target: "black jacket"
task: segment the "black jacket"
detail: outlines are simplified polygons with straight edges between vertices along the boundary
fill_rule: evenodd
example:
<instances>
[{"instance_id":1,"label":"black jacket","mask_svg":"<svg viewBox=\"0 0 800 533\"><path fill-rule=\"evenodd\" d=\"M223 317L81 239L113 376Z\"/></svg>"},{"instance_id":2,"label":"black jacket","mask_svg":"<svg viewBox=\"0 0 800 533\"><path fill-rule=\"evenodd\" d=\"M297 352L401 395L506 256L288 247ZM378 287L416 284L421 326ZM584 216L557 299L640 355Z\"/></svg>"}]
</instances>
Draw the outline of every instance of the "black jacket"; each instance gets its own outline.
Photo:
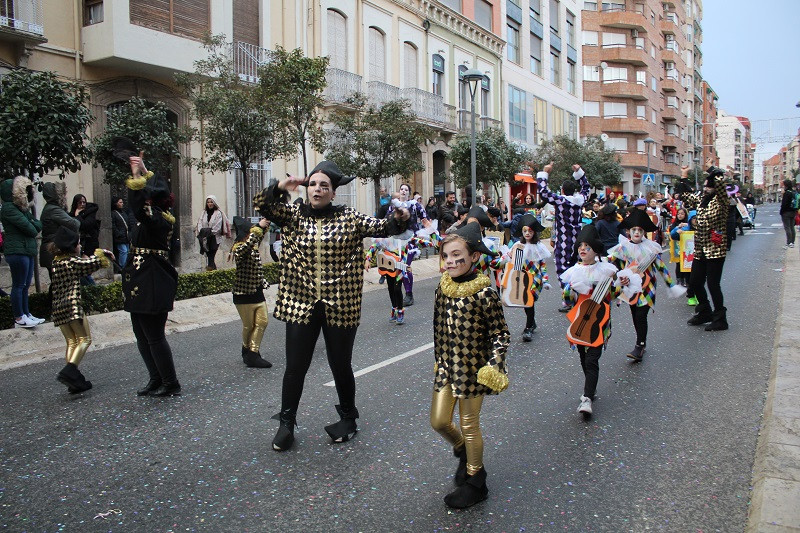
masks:
<instances>
[{"instance_id":1,"label":"black jacket","mask_svg":"<svg viewBox=\"0 0 800 533\"><path fill-rule=\"evenodd\" d=\"M783 195L780 210L780 214L782 215L785 213L796 213L797 210L793 207L794 203L795 193L790 190L786 190Z\"/></svg>"},{"instance_id":2,"label":"black jacket","mask_svg":"<svg viewBox=\"0 0 800 533\"><path fill-rule=\"evenodd\" d=\"M455 203L452 207L445 203L440 206L439 211L439 227L441 232L445 231L453 224L457 221L457 217L455 214L455 210L457 209L458 203Z\"/></svg>"},{"instance_id":3,"label":"black jacket","mask_svg":"<svg viewBox=\"0 0 800 533\"><path fill-rule=\"evenodd\" d=\"M130 222L124 210L115 209L111 211L112 229L112 238L114 246L122 244L130 244L130 239L129 235L131 230L132 230Z\"/></svg>"},{"instance_id":4,"label":"black jacket","mask_svg":"<svg viewBox=\"0 0 800 533\"><path fill-rule=\"evenodd\" d=\"M99 207L96 203L87 203L85 208L81 212L74 217L80 221L80 240L84 253L91 254L95 249L99 248L99 235L101 223L97 218Z\"/></svg>"}]
</instances>

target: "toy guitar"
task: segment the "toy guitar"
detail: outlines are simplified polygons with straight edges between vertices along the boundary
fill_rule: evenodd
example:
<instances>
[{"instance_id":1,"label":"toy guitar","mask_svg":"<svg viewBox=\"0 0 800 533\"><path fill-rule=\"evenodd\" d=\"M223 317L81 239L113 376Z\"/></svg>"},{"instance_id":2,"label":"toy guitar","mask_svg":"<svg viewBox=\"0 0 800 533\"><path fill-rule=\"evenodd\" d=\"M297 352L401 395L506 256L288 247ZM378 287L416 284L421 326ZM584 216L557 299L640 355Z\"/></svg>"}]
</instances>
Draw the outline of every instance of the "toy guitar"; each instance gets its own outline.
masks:
<instances>
[{"instance_id":1,"label":"toy guitar","mask_svg":"<svg viewBox=\"0 0 800 533\"><path fill-rule=\"evenodd\" d=\"M644 260L639 264L635 261L628 265L627 267L635 273L641 275L642 279L641 287L645 287L651 282L651 276L648 272L649 268L659 255L656 251L646 255ZM638 292L629 299L629 303L632 305L636 304L639 298L640 292Z\"/></svg>"},{"instance_id":2,"label":"toy guitar","mask_svg":"<svg viewBox=\"0 0 800 533\"><path fill-rule=\"evenodd\" d=\"M525 268L524 259L524 246L517 242L512 248L512 253L513 261L508 263L502 277L501 286L503 289L503 301L505 305L517 307L533 307L534 303L534 296L532 290L534 280L534 276Z\"/></svg>"},{"instance_id":3,"label":"toy guitar","mask_svg":"<svg viewBox=\"0 0 800 533\"><path fill-rule=\"evenodd\" d=\"M376 261L379 274L396 278L399 272L406 273L407 266L405 262L403 262L398 254L389 251L381 250L376 257Z\"/></svg>"},{"instance_id":4,"label":"toy guitar","mask_svg":"<svg viewBox=\"0 0 800 533\"><path fill-rule=\"evenodd\" d=\"M603 329L610 317L610 308L605 298L613 282L614 275L598 283L590 295L579 295L577 304L566 314L571 323L566 335L567 339L574 344L592 347L599 347L604 343Z\"/></svg>"}]
</instances>

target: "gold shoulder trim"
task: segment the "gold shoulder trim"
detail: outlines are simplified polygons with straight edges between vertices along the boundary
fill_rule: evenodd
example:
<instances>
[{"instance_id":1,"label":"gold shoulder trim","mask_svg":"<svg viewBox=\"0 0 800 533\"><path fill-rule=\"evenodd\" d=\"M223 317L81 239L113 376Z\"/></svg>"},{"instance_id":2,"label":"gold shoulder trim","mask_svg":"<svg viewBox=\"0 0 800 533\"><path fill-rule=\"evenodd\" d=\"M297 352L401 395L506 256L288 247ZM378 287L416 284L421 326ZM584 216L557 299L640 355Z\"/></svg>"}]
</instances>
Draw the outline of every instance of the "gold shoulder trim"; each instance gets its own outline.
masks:
<instances>
[{"instance_id":1,"label":"gold shoulder trim","mask_svg":"<svg viewBox=\"0 0 800 533\"><path fill-rule=\"evenodd\" d=\"M470 296L491 285L490 279L483 274L478 274L476 278L470 281L462 283L458 283L454 281L446 271L442 276L440 283L440 287L444 295L451 298L461 298Z\"/></svg>"},{"instance_id":2,"label":"gold shoulder trim","mask_svg":"<svg viewBox=\"0 0 800 533\"><path fill-rule=\"evenodd\" d=\"M263 230L260 226L256 225L256 226L251 227L250 232L258 236L259 237L263 236Z\"/></svg>"},{"instance_id":3,"label":"gold shoulder trim","mask_svg":"<svg viewBox=\"0 0 800 533\"><path fill-rule=\"evenodd\" d=\"M108 268L110 265L110 261L102 249L97 249L94 251L94 255L100 260L101 264L104 268Z\"/></svg>"},{"instance_id":4,"label":"gold shoulder trim","mask_svg":"<svg viewBox=\"0 0 800 533\"><path fill-rule=\"evenodd\" d=\"M162 211L162 217L168 222L173 225L175 224L175 218L173 215L166 211Z\"/></svg>"},{"instance_id":5,"label":"gold shoulder trim","mask_svg":"<svg viewBox=\"0 0 800 533\"><path fill-rule=\"evenodd\" d=\"M143 176L136 178L130 177L125 180L125 184L129 189L134 190L142 190L146 185L148 180L154 175L152 171L148 171L148 173Z\"/></svg>"}]
</instances>

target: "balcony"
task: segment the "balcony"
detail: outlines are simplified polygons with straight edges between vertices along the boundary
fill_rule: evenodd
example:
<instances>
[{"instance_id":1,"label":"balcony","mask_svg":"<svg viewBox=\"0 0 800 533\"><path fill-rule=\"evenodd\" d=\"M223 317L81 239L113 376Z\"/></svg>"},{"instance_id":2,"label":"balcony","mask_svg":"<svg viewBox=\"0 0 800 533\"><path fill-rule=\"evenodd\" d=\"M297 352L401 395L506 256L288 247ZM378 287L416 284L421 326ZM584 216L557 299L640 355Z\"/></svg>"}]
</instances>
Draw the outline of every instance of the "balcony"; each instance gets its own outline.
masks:
<instances>
[{"instance_id":1,"label":"balcony","mask_svg":"<svg viewBox=\"0 0 800 533\"><path fill-rule=\"evenodd\" d=\"M43 43L48 40L44 38L43 13L39 0L16 1L10 0L0 0L0 41L35 44Z\"/></svg>"},{"instance_id":2,"label":"balcony","mask_svg":"<svg viewBox=\"0 0 800 533\"><path fill-rule=\"evenodd\" d=\"M663 174L668 175L681 176L681 167L679 163L671 163L665 162L663 166Z\"/></svg>"},{"instance_id":3,"label":"balcony","mask_svg":"<svg viewBox=\"0 0 800 533\"><path fill-rule=\"evenodd\" d=\"M495 128L502 129L502 122L499 120L487 117L481 117L480 120L481 127L481 131L486 130L490 128Z\"/></svg>"},{"instance_id":4,"label":"balcony","mask_svg":"<svg viewBox=\"0 0 800 533\"><path fill-rule=\"evenodd\" d=\"M583 130L592 132L627 133L645 135L650 133L649 129L655 127L651 123L644 119L631 117L583 117Z\"/></svg>"},{"instance_id":5,"label":"balcony","mask_svg":"<svg viewBox=\"0 0 800 533\"><path fill-rule=\"evenodd\" d=\"M615 45L603 45L601 49L601 59L608 62L617 63L629 64L637 66L647 66L649 54L642 48L633 46Z\"/></svg>"},{"instance_id":6,"label":"balcony","mask_svg":"<svg viewBox=\"0 0 800 533\"><path fill-rule=\"evenodd\" d=\"M648 21L645 15L636 11L620 10L612 10L610 11L602 11L599 15L599 22L600 26L624 29L636 29L641 32L647 32Z\"/></svg>"},{"instance_id":7,"label":"balcony","mask_svg":"<svg viewBox=\"0 0 800 533\"><path fill-rule=\"evenodd\" d=\"M371 81L366 83L366 94L369 101L372 105L379 107L393 100L403 99L409 102L411 111L415 113L419 122L431 126L453 133L457 131L455 107L444 104L443 97L421 89L413 88L401 89L395 86L379 81ZM354 86L357 82L355 78L351 78L350 84ZM357 77L360 84L360 76L348 73Z\"/></svg>"},{"instance_id":8,"label":"balcony","mask_svg":"<svg viewBox=\"0 0 800 533\"><path fill-rule=\"evenodd\" d=\"M502 124L500 120L487 117L482 117L476 112L476 132L480 132L490 128L502 128ZM471 133L471 114L470 110L460 109L456 111L458 118L458 131L462 133Z\"/></svg>"},{"instance_id":9,"label":"balcony","mask_svg":"<svg viewBox=\"0 0 800 533\"><path fill-rule=\"evenodd\" d=\"M626 167L631 167L643 170L648 169L648 155L644 152L617 152L620 156L621 164ZM656 156L650 156L649 159L651 172L661 172L664 163Z\"/></svg>"},{"instance_id":10,"label":"balcony","mask_svg":"<svg viewBox=\"0 0 800 533\"><path fill-rule=\"evenodd\" d=\"M367 95L370 103L376 107L380 107L389 102L400 98L400 90L398 87L379 81L369 81L367 84Z\"/></svg>"},{"instance_id":11,"label":"balcony","mask_svg":"<svg viewBox=\"0 0 800 533\"><path fill-rule=\"evenodd\" d=\"M663 80L662 85L662 90L665 92L677 92L680 90L684 90L683 86L680 83L677 78L669 75Z\"/></svg>"},{"instance_id":12,"label":"balcony","mask_svg":"<svg viewBox=\"0 0 800 533\"><path fill-rule=\"evenodd\" d=\"M676 63L682 60L679 53L676 53L676 51L670 48L665 48L662 52L662 62L669 62Z\"/></svg>"},{"instance_id":13,"label":"balcony","mask_svg":"<svg viewBox=\"0 0 800 533\"><path fill-rule=\"evenodd\" d=\"M326 72L326 85L322 95L327 104L338 105L346 104L348 100L354 93L362 91L362 76L336 68L328 68Z\"/></svg>"},{"instance_id":14,"label":"balcony","mask_svg":"<svg viewBox=\"0 0 800 533\"><path fill-rule=\"evenodd\" d=\"M230 44L229 53L234 65L235 71L242 80L248 83L258 83L259 79L258 74L258 68L268 61L268 50L251 44L237 41Z\"/></svg>"},{"instance_id":15,"label":"balcony","mask_svg":"<svg viewBox=\"0 0 800 533\"><path fill-rule=\"evenodd\" d=\"M701 102L703 102L703 94L701 89L697 87L695 87L694 90L694 95L697 100Z\"/></svg>"},{"instance_id":16,"label":"balcony","mask_svg":"<svg viewBox=\"0 0 800 533\"><path fill-rule=\"evenodd\" d=\"M668 105L662 112L662 116L663 120L668 121L676 121L683 115L679 111L677 107L671 106Z\"/></svg>"},{"instance_id":17,"label":"balcony","mask_svg":"<svg viewBox=\"0 0 800 533\"><path fill-rule=\"evenodd\" d=\"M601 95L606 97L619 98L630 98L636 100L647 100L651 92L646 85L637 82L619 81L604 81L601 85Z\"/></svg>"},{"instance_id":18,"label":"balcony","mask_svg":"<svg viewBox=\"0 0 800 533\"><path fill-rule=\"evenodd\" d=\"M663 147L678 147L680 142L682 142L680 138L677 133L667 131L664 137Z\"/></svg>"}]
</instances>

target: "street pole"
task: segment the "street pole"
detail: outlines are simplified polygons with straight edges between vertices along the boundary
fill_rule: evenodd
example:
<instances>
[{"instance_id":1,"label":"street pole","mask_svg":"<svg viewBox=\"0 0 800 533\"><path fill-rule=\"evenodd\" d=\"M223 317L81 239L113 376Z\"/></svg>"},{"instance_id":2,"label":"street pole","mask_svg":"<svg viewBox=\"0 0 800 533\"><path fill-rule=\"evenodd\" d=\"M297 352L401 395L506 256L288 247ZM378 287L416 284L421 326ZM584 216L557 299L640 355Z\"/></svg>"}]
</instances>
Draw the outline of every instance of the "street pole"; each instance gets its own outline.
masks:
<instances>
[{"instance_id":1,"label":"street pole","mask_svg":"<svg viewBox=\"0 0 800 533\"><path fill-rule=\"evenodd\" d=\"M475 116L475 95L473 91L471 91L471 206L476 206L476 138L475 129L476 125Z\"/></svg>"},{"instance_id":2,"label":"street pole","mask_svg":"<svg viewBox=\"0 0 800 533\"><path fill-rule=\"evenodd\" d=\"M646 192L650 192L652 186L649 180L651 179L650 174L651 174L650 163L650 159L651 145L656 142L655 140L650 137L646 137L643 142L646 144L647 158L647 168L648 182L646 188ZM655 181L653 178L653 185Z\"/></svg>"}]
</instances>

